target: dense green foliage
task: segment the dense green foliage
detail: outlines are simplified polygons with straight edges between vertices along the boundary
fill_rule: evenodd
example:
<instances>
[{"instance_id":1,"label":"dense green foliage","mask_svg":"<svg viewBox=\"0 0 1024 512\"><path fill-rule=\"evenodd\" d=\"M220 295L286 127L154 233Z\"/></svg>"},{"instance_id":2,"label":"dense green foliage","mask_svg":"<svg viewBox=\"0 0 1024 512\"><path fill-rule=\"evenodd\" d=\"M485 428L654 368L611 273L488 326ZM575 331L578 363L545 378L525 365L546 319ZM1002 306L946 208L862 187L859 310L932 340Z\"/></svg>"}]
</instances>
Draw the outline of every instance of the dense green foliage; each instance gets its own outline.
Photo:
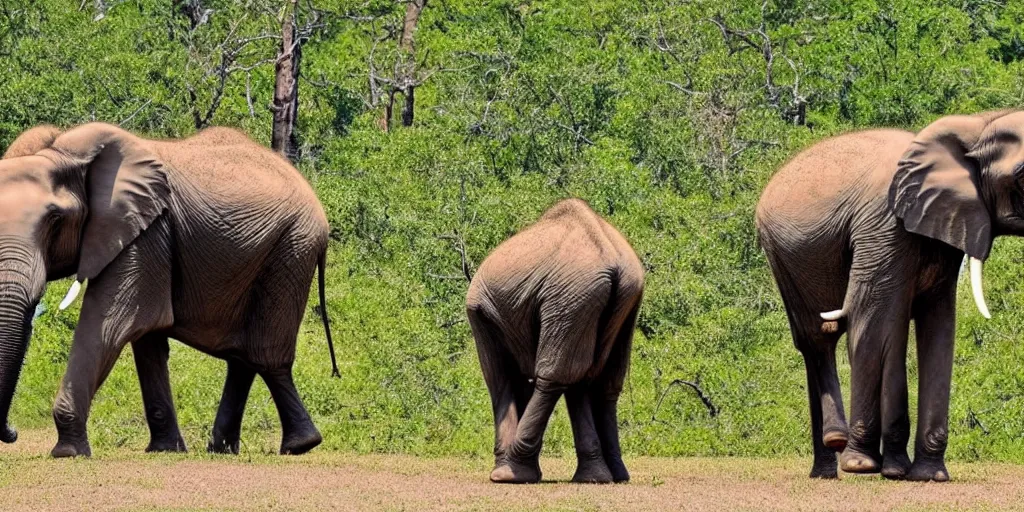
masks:
<instances>
[{"instance_id":1,"label":"dense green foliage","mask_svg":"<svg viewBox=\"0 0 1024 512\"><path fill-rule=\"evenodd\" d=\"M489 402L464 314L461 245L471 266L562 196L584 197L630 239L649 272L628 385L620 403L624 449L631 454L690 455L810 453L803 361L792 346L781 302L756 242L751 215L761 187L784 159L824 136L871 125L917 129L940 115L1024 105L1024 4L1013 0L765 0L648 0L430 0L416 35L419 79L415 126L383 132L369 78L370 67L389 74L398 56L394 33L405 7L394 0L316 0L320 23L303 48L298 129L302 147L299 167L318 191L333 228L327 296L344 379L330 379L324 336L316 315L308 314L301 335L295 378L329 449L490 455L492 432ZM269 1L202 0L213 13L193 31L171 0L110 0L73 6L66 0L0 0L0 148L33 124L104 120L150 136L185 136L206 123L242 127L264 144L269 141L276 40L261 38L228 56L236 41L281 30ZM996 318L984 324L962 292L951 419L951 457L1024 461L1023 287L1022 242L1001 239L986 270L987 295ZM56 312L64 282L50 286L15 401L14 426L51 426L50 406L66 362L76 311ZM223 383L225 363L175 343L171 371L180 422L193 449L205 445ZM94 444L145 446L147 436L133 363L126 353L97 397L89 427ZM276 449L277 417L264 386L255 387L243 433L248 449ZM546 451L570 453L572 443L564 410L559 411L547 438ZM698 383L718 411L715 417L690 388L672 383L678 379ZM217 65L232 59L219 101Z\"/></svg>"}]
</instances>

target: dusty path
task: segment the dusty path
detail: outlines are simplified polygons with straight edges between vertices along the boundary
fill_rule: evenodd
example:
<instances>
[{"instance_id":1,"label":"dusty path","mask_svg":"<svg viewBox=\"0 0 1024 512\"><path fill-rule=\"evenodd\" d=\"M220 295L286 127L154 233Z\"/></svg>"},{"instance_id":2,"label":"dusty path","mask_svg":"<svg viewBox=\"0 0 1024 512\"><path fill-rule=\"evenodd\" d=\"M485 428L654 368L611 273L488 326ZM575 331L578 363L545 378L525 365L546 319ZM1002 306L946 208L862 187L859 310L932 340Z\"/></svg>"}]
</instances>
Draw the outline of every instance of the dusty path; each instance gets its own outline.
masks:
<instances>
[{"instance_id":1,"label":"dusty path","mask_svg":"<svg viewBox=\"0 0 1024 512\"><path fill-rule=\"evenodd\" d=\"M500 486L486 482L490 462L482 459L437 459L382 455L361 456L316 452L302 457L175 455L144 455L133 451L102 449L93 459L53 460L45 456L52 440L51 432L24 432L17 444L0 447L0 510L284 510L839 510L928 510L995 509L1024 510L1024 466L989 464L959 464L951 466L955 481L948 484L918 484L886 482L874 477L847 478L838 482L813 481L805 477L809 461L801 459L698 459L636 458L628 460L634 481L627 485L585 486L555 481L526 486ZM542 460L545 476L555 480L571 477L574 461L549 457Z\"/></svg>"}]
</instances>

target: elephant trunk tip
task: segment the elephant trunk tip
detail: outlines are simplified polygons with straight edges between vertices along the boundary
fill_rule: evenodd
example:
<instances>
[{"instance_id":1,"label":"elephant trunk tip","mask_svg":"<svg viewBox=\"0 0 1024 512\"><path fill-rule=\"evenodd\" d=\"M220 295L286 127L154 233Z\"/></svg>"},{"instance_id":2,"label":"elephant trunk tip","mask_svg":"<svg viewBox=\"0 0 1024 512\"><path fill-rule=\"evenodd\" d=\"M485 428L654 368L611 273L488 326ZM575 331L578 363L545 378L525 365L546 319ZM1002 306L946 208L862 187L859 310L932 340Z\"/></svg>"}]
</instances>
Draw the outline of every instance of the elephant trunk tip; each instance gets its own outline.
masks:
<instances>
[{"instance_id":1,"label":"elephant trunk tip","mask_svg":"<svg viewBox=\"0 0 1024 512\"><path fill-rule=\"evenodd\" d=\"M0 432L0 439L3 443L10 444L15 442L18 438L18 434L16 430L9 426L5 426Z\"/></svg>"}]
</instances>

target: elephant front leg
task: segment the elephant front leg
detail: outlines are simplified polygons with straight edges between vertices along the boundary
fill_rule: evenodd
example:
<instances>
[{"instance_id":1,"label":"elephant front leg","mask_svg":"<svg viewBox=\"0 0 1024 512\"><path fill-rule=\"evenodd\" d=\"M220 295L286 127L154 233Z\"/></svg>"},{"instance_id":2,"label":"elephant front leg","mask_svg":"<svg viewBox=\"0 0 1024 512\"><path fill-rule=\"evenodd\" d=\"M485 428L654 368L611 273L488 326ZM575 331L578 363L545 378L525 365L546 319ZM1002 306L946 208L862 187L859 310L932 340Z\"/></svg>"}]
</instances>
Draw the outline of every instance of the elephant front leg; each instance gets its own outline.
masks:
<instances>
[{"instance_id":1,"label":"elephant front leg","mask_svg":"<svg viewBox=\"0 0 1024 512\"><path fill-rule=\"evenodd\" d=\"M919 368L918 415L914 460L906 479L916 481L948 481L950 477L944 462L948 433L948 413L954 349L955 319L955 282L946 289L942 291L927 310L915 316Z\"/></svg>"},{"instance_id":2,"label":"elephant front leg","mask_svg":"<svg viewBox=\"0 0 1024 512\"><path fill-rule=\"evenodd\" d=\"M146 417L150 432L151 439L146 452L185 452L187 449L178 425L169 379L168 365L169 351L168 339L165 335L153 333L145 336L131 344L142 394Z\"/></svg>"},{"instance_id":3,"label":"elephant front leg","mask_svg":"<svg viewBox=\"0 0 1024 512\"><path fill-rule=\"evenodd\" d=\"M882 476L889 479L904 479L912 464L907 451L910 426L907 383L906 356L907 330L908 324L904 322L894 327L895 333L889 340L891 344L885 349L883 362L881 408L883 457L881 472Z\"/></svg>"},{"instance_id":4,"label":"elephant front leg","mask_svg":"<svg viewBox=\"0 0 1024 512\"><path fill-rule=\"evenodd\" d=\"M246 404L256 373L242 362L235 360L227 360L227 374L220 404L217 413L210 442L207 447L208 452L238 454L240 450L240 431Z\"/></svg>"},{"instance_id":5,"label":"elephant front leg","mask_svg":"<svg viewBox=\"0 0 1024 512\"><path fill-rule=\"evenodd\" d=\"M59 439L50 454L55 457L91 456L86 426L91 404L97 390L108 375L124 346L129 340L127 333L120 329L113 328L101 329L103 317L95 314L88 301L83 307L70 352L68 366L58 391L53 410L53 414Z\"/></svg>"},{"instance_id":6,"label":"elephant front leg","mask_svg":"<svg viewBox=\"0 0 1024 512\"><path fill-rule=\"evenodd\" d=\"M892 437L890 429L899 423L889 417L892 411L883 418L882 405L883 379L892 385L897 372L886 379L884 372L884 363L888 351L905 347L909 320L908 303L898 293L884 298L873 296L862 307L854 309L849 322L849 347L851 366L851 401L850 440L841 457L842 471L854 473L877 473L881 471L883 463L880 447L884 430Z\"/></svg>"}]
</instances>

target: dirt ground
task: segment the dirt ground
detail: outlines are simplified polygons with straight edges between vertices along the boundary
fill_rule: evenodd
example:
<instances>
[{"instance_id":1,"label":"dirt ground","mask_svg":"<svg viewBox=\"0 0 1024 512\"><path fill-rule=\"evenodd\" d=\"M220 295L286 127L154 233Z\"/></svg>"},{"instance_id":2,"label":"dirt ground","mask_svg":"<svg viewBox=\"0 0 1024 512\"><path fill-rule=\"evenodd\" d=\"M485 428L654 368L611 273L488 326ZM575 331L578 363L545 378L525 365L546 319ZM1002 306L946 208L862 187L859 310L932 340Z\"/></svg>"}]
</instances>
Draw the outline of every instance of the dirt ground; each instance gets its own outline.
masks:
<instances>
[{"instance_id":1,"label":"dirt ground","mask_svg":"<svg viewBox=\"0 0 1024 512\"><path fill-rule=\"evenodd\" d=\"M352 455L315 452L301 457L254 455L231 456L143 454L125 449L100 449L92 459L54 460L46 456L55 436L49 431L22 432L17 444L0 446L0 510L85 510L91 512L114 510L639 510L933 510L993 509L1024 510L1024 466L989 464L951 464L954 481L946 484L891 483L868 475L829 482L808 480L809 459L680 458L627 458L633 479L630 484L594 486L566 483L574 468L573 460L547 457L542 459L545 483L515 487L488 483L488 459L425 458L391 455Z\"/></svg>"}]
</instances>

